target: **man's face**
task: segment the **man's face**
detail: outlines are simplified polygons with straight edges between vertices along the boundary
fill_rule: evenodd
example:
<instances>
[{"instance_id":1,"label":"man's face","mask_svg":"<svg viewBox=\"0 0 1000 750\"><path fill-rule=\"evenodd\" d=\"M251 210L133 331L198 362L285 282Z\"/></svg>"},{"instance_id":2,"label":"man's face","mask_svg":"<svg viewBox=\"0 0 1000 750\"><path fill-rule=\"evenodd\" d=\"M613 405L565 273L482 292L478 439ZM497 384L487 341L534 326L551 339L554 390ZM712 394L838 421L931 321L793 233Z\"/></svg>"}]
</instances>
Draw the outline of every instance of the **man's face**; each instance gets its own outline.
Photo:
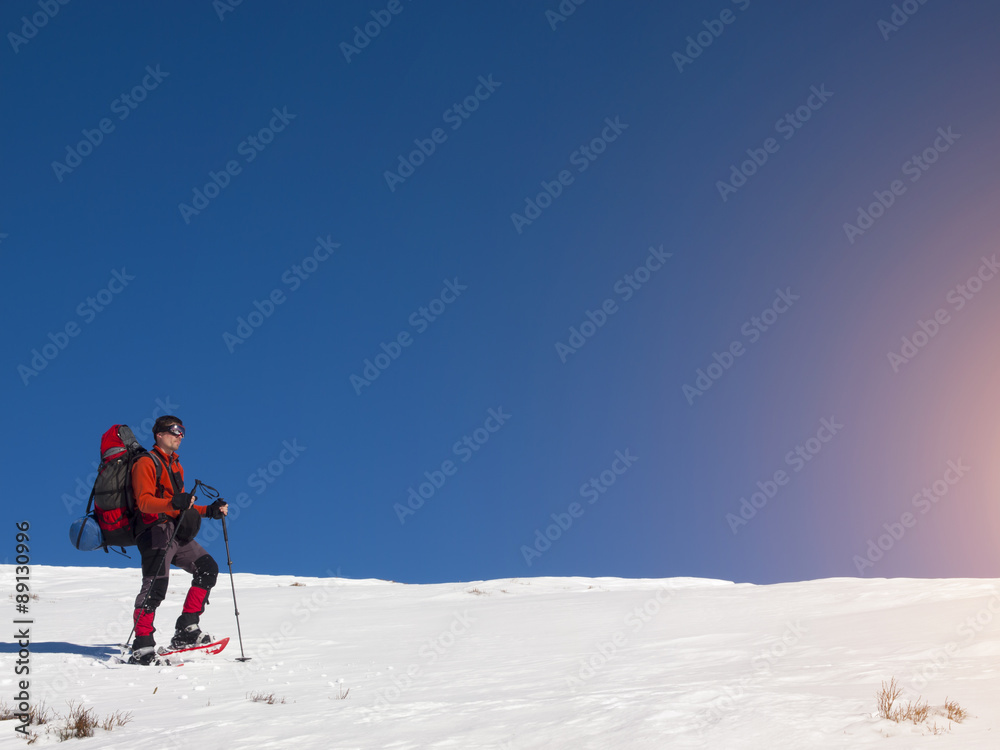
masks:
<instances>
[{"instance_id":1,"label":"man's face","mask_svg":"<svg viewBox=\"0 0 1000 750\"><path fill-rule=\"evenodd\" d=\"M183 432L183 427L176 425L172 425L166 432L158 433L157 439L162 448L172 452L178 450L184 437L183 434L174 434L174 432Z\"/></svg>"}]
</instances>

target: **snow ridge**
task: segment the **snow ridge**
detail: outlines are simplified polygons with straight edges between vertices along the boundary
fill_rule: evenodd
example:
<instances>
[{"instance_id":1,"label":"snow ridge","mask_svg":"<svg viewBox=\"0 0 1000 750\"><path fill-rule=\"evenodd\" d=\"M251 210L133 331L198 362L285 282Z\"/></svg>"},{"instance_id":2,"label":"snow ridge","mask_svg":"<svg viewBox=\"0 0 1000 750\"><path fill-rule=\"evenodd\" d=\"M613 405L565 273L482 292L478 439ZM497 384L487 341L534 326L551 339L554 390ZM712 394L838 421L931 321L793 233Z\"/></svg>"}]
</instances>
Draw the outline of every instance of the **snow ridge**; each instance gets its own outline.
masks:
<instances>
[{"instance_id":1,"label":"snow ridge","mask_svg":"<svg viewBox=\"0 0 1000 750\"><path fill-rule=\"evenodd\" d=\"M218 656L192 657L180 668L143 668L112 663L129 629L139 570L34 566L29 685L30 700L63 715L70 700L103 715L131 711L132 721L109 732L97 728L95 741L103 748L210 746L229 748L677 748L812 748L875 747L994 748L1000 708L1000 580L833 579L762 586L701 579L531 578L411 586L383 581L240 574L235 576L246 661L241 664L230 587L218 585L202 622L208 632L233 639ZM931 712L921 725L877 718L875 692L893 676L903 686L902 700L927 700ZM178 570L158 615L158 638L165 643L185 593L185 575ZM0 680L6 702L18 691L18 645L5 642L0 651ZM12 720L0 723L0 748L21 746ZM970 713L962 723L950 721L940 712L947 697ZM14 567L0 566L1 585L13 591ZM41 745L57 741L34 726Z\"/></svg>"}]
</instances>

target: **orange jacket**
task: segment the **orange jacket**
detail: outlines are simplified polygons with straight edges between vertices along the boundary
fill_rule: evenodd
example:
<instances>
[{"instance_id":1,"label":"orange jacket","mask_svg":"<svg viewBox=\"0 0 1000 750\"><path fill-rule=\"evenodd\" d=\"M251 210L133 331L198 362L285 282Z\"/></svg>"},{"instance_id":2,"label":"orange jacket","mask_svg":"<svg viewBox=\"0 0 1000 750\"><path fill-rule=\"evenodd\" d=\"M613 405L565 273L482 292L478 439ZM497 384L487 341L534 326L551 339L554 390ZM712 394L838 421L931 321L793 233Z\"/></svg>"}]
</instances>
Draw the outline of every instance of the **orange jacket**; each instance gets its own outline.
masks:
<instances>
[{"instance_id":1,"label":"orange jacket","mask_svg":"<svg viewBox=\"0 0 1000 750\"><path fill-rule=\"evenodd\" d=\"M164 467L160 471L159 482L160 492L158 492L157 467L152 458L145 460L148 456L141 457L133 466L131 475L134 498L138 509L142 515L141 520L143 524L152 524L157 522L162 514L176 519L181 513L172 507L173 488L168 471L176 472L179 478L181 490L183 490L183 471L176 452L168 456L156 445L153 450ZM205 516L207 506L193 505L200 515Z\"/></svg>"}]
</instances>

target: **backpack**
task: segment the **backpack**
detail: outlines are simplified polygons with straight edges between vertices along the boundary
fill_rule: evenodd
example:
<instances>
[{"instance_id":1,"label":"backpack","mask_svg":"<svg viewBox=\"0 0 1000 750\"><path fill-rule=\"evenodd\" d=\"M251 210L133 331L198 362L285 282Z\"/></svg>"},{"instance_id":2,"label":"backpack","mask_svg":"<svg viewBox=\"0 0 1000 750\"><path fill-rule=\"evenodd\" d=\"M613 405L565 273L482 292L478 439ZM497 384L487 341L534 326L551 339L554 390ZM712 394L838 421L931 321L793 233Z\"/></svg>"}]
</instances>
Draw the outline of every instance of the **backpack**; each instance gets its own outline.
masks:
<instances>
[{"instance_id":1,"label":"backpack","mask_svg":"<svg viewBox=\"0 0 1000 750\"><path fill-rule=\"evenodd\" d=\"M124 555L124 548L135 545L135 533L137 513L132 487L131 475L132 469L138 459L147 455L153 460L158 479L162 468L162 461L153 453L148 451L139 444L128 425L114 425L103 434L101 442L101 464L88 502L86 515L73 523L70 530L71 543L78 549L86 551L102 548L108 553L110 547L121 547Z\"/></svg>"}]
</instances>

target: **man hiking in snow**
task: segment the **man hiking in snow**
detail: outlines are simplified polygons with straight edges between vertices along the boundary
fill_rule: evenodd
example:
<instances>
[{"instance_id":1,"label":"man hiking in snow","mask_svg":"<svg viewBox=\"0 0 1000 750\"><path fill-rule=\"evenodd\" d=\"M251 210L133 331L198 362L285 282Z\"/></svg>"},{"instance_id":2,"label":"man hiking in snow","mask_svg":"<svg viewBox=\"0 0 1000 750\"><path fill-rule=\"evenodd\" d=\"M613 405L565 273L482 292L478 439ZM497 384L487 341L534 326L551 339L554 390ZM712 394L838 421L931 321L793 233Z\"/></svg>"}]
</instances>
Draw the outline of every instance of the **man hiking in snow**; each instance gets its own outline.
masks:
<instances>
[{"instance_id":1,"label":"man hiking in snow","mask_svg":"<svg viewBox=\"0 0 1000 750\"><path fill-rule=\"evenodd\" d=\"M153 624L156 610L167 592L170 564L174 565L194 575L170 644L172 649L212 642L213 638L199 629L199 620L218 575L218 564L195 539L202 516L221 520L228 512L227 504L220 498L208 506L194 504L195 496L184 491L183 471L176 452L185 434L183 423L175 416L166 415L158 418L153 427L155 445L151 452L138 460L132 469L132 485L138 516L136 523L136 543L141 555L142 585L135 602L134 621L136 634L129 663L152 664L156 658Z\"/></svg>"}]
</instances>

